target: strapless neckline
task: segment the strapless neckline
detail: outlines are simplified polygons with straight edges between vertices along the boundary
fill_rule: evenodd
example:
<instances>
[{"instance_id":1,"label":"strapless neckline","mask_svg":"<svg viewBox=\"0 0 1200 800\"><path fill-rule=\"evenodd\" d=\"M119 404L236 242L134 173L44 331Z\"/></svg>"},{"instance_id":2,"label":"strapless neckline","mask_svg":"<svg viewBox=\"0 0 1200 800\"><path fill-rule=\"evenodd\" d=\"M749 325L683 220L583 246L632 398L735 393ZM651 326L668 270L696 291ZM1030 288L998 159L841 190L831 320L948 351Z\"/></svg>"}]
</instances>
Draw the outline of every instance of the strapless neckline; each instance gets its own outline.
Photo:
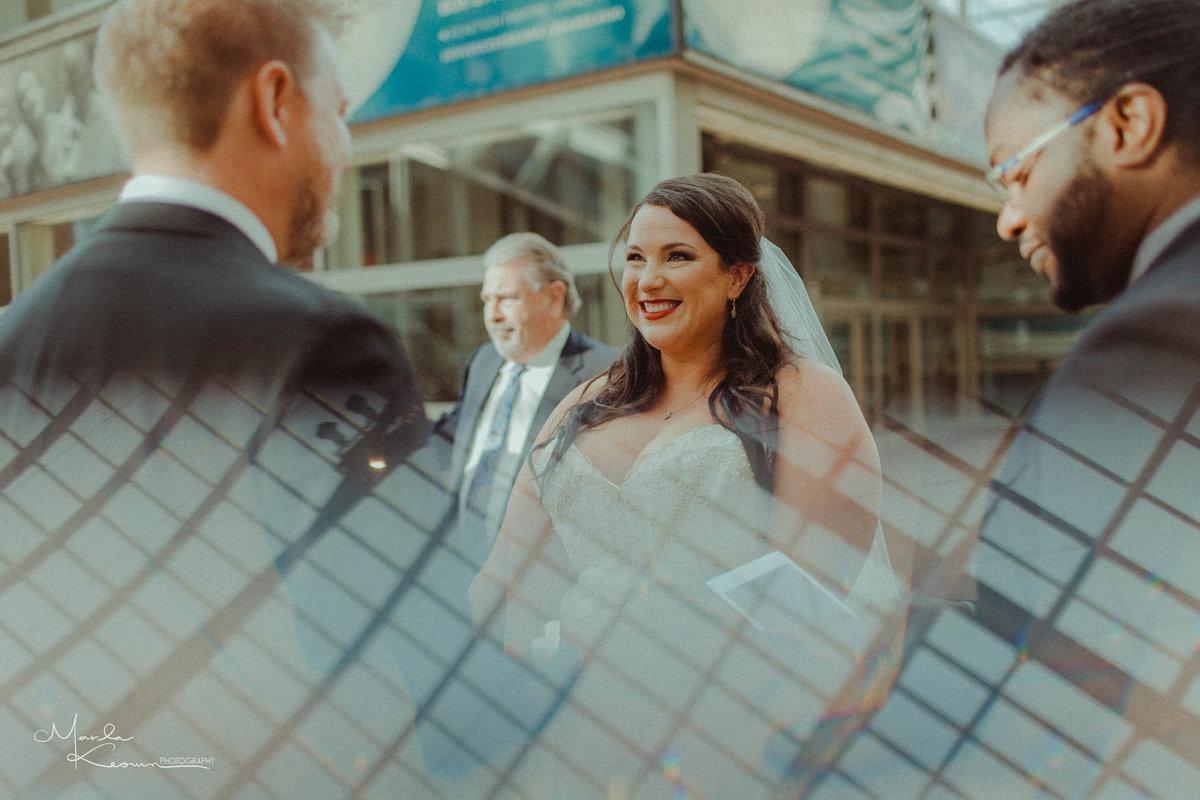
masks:
<instances>
[{"instance_id":1,"label":"strapless neckline","mask_svg":"<svg viewBox=\"0 0 1200 800\"><path fill-rule=\"evenodd\" d=\"M709 438L718 439L728 437L740 447L740 441L735 433L716 423L712 424L695 426L686 430L677 436L648 452L644 450L635 459L619 482L614 481L581 452L574 442L569 446L566 453L571 454L588 469L610 486L619 490L630 484L631 479L648 465L661 460L662 455L671 451L703 433ZM716 432L716 436L711 435Z\"/></svg>"},{"instance_id":2,"label":"strapless neckline","mask_svg":"<svg viewBox=\"0 0 1200 800\"><path fill-rule=\"evenodd\" d=\"M679 604L698 610L701 616L729 614L721 600L704 585L706 580L762 553L761 536L771 498L757 484L738 435L718 424L694 426L636 458L619 483L610 479L572 443L564 450L561 461L536 486L574 573L574 581L558 603L561 632L577 643L587 643L603 633L614 614L642 609L652 617L672 616L675 611L657 610L659 603Z\"/></svg>"}]
</instances>

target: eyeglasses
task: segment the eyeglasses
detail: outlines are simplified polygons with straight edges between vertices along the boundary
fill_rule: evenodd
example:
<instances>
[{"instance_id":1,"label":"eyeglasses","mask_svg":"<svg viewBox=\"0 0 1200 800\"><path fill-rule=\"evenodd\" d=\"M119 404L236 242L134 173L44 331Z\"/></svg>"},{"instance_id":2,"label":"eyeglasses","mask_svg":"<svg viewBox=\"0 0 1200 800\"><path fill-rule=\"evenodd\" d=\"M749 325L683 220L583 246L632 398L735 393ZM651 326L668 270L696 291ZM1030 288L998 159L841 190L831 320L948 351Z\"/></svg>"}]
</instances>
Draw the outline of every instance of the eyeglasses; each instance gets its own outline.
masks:
<instances>
[{"instance_id":1,"label":"eyeglasses","mask_svg":"<svg viewBox=\"0 0 1200 800\"><path fill-rule=\"evenodd\" d=\"M1009 197L1008 185L1012 179L1010 172L1024 161L1044 149L1053 139L1098 111L1103 103L1091 103L1080 108L1069 117L1038 136L1027 145L994 167L986 173L985 178L989 184L998 194L1002 200L1007 201Z\"/></svg>"}]
</instances>

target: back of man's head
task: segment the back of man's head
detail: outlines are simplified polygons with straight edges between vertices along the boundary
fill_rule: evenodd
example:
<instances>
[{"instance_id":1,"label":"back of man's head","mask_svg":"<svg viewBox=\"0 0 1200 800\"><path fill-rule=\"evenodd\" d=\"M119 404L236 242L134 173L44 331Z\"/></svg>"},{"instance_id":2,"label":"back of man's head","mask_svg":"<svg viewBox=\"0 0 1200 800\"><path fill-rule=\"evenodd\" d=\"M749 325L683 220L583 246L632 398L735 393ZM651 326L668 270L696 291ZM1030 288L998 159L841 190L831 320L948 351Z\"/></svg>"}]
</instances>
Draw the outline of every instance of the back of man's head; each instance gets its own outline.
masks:
<instances>
[{"instance_id":1,"label":"back of man's head","mask_svg":"<svg viewBox=\"0 0 1200 800\"><path fill-rule=\"evenodd\" d=\"M1169 110L1163 144L1177 143L1181 155L1193 163L1200 163L1200 0L1080 0L1052 11L1003 61L1001 75L1013 71L1024 78L1038 81L1081 104L1106 101L1120 86L1134 81L1152 85L1166 100Z\"/></svg>"},{"instance_id":2,"label":"back of man's head","mask_svg":"<svg viewBox=\"0 0 1200 800\"><path fill-rule=\"evenodd\" d=\"M96 84L108 100L130 150L136 154L141 146L167 140L202 152L217 140L235 88L265 62L276 59L288 64L303 84L312 78L316 28L323 27L336 36L344 18L332 0L120 0L107 12L98 35L95 59Z\"/></svg>"}]
</instances>

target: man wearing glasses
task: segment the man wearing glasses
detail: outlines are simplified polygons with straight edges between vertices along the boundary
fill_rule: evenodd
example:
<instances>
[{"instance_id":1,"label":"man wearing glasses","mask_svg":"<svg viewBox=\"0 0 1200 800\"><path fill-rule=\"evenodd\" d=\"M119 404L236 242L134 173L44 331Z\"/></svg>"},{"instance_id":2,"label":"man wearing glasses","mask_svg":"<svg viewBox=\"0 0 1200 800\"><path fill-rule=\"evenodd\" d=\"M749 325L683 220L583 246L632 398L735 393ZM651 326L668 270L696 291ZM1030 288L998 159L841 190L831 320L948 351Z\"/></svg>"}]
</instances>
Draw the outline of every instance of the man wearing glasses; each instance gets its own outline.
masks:
<instances>
[{"instance_id":1,"label":"man wearing glasses","mask_svg":"<svg viewBox=\"0 0 1200 800\"><path fill-rule=\"evenodd\" d=\"M1051 670L1077 690L1036 713L1044 720L1062 719L1082 704L1095 709L1086 738L1108 757L1121 760L1147 746L1172 750L1172 759L1200 767L1196 748L1181 747L1171 731L1196 730L1200 720L1193 698L1200 668L1192 625L1200 610L1200 238L1200 0L1082 0L1054 10L1004 61L986 116L985 135L993 167L987 176L1003 198L996 228L1049 283L1055 304L1070 312L1102 305L1028 411L994 486L995 499L983 523L978 563L981 619L1013 645L1009 682ZM1195 788L1178 785L1161 796L1188 796ZM1045 722L1046 734L1078 735Z\"/></svg>"},{"instance_id":2,"label":"man wearing glasses","mask_svg":"<svg viewBox=\"0 0 1200 800\"><path fill-rule=\"evenodd\" d=\"M1004 201L996 226L1002 239L1019 242L1022 256L1051 283L1055 303L1069 312L1110 301L1146 272L1172 235L1181 233L1200 212L1183 208L1200 193L1200 54L1192 37L1200 28L1200 21L1190 17L1200 6L1185 0L1139 3L1120 0L1075 3L1049 18L1006 58L989 106L985 134L994 166L986 176ZM1150 236L1176 212L1182 212L1166 229Z\"/></svg>"}]
</instances>

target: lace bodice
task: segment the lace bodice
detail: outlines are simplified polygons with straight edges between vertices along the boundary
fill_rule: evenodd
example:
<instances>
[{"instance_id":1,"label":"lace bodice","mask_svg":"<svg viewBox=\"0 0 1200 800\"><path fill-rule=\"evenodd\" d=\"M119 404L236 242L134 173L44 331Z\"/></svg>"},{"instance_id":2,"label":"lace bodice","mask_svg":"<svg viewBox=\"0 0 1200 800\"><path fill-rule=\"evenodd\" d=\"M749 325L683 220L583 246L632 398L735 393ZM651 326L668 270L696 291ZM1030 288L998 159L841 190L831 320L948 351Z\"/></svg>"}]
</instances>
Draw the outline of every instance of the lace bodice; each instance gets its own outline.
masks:
<instances>
[{"instance_id":1,"label":"lace bodice","mask_svg":"<svg viewBox=\"0 0 1200 800\"><path fill-rule=\"evenodd\" d=\"M647 758L660 757L664 736L674 736L691 785L704 797L741 797L750 781L731 777L733 771L699 769L712 754L710 737L716 737L754 773L756 787L778 782L818 720L845 716L859 708L859 699L893 680L896 650L872 650L881 617L860 631L823 631L816 619L803 636L760 632L705 583L774 550L767 528L772 498L756 482L738 436L717 424L694 428L638 458L619 483L613 482L572 443L538 488L542 503L570 562L572 575L563 575L561 559L547 558L521 583L520 606L551 620L527 647L535 663L554 663L565 651L581 665L573 693L587 711L556 718L550 728L555 736L586 736L588 767L603 776L643 776ZM861 576L873 585L870 595L895 597L896 585L879 532ZM669 787L647 781L629 796L657 800L673 795ZM595 736L598 717L621 737ZM535 456L535 472L544 465L549 447ZM856 638L871 646L852 653L848 645ZM718 698L737 696L739 702L717 706Z\"/></svg>"},{"instance_id":2,"label":"lace bodice","mask_svg":"<svg viewBox=\"0 0 1200 800\"><path fill-rule=\"evenodd\" d=\"M712 608L715 614L729 613L705 585L705 580L763 553L759 534L768 510L767 495L756 483L739 438L728 430L716 424L693 428L636 461L620 484L613 483L572 444L540 489L542 499L578 578L560 608L564 632L585 638L632 596L644 597L651 591L662 590L689 604Z\"/></svg>"}]
</instances>

